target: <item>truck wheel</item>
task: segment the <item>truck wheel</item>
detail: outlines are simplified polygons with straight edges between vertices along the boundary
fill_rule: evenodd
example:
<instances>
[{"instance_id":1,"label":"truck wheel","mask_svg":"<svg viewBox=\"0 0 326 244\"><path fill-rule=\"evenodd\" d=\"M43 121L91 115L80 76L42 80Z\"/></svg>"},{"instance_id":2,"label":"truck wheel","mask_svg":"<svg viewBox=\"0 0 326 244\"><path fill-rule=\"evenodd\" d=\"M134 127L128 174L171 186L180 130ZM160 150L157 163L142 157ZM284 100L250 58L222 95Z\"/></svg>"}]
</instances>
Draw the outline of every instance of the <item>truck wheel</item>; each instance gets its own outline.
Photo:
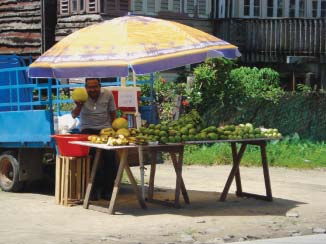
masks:
<instances>
[{"instance_id":1,"label":"truck wheel","mask_svg":"<svg viewBox=\"0 0 326 244\"><path fill-rule=\"evenodd\" d=\"M19 181L19 164L15 157L14 158L14 153L10 151L11 152L5 152L0 155L0 186L3 191L12 192L17 192L21 190L24 183Z\"/></svg>"}]
</instances>

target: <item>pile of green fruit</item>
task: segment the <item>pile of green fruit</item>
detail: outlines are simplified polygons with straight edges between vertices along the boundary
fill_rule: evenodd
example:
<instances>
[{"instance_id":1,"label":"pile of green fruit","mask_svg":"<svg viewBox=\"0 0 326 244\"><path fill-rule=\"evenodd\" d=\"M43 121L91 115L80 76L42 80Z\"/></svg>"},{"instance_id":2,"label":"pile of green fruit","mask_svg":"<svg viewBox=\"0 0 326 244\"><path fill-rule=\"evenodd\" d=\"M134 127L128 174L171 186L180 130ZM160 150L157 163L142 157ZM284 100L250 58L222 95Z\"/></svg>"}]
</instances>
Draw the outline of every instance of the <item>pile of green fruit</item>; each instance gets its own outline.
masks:
<instances>
[{"instance_id":1,"label":"pile of green fruit","mask_svg":"<svg viewBox=\"0 0 326 244\"><path fill-rule=\"evenodd\" d=\"M156 124L149 124L148 127L140 127L139 130L141 134L147 137L149 141L157 141L161 143L178 143L186 141L195 141L195 136L201 129L202 120L198 113L194 110L189 113L185 115L181 116L179 120L175 120L168 124L166 123Z\"/></svg>"},{"instance_id":2,"label":"pile of green fruit","mask_svg":"<svg viewBox=\"0 0 326 244\"><path fill-rule=\"evenodd\" d=\"M255 128L252 124L248 123L245 124L233 125L220 126L222 127L217 128L218 138L219 139L225 140L234 139L234 140L241 139L264 138L281 138L282 136L278 131L277 129L268 129L260 127L259 128Z\"/></svg>"},{"instance_id":3,"label":"pile of green fruit","mask_svg":"<svg viewBox=\"0 0 326 244\"><path fill-rule=\"evenodd\" d=\"M139 128L139 135L147 137L149 141L157 141L164 144L167 143L178 143L188 141L199 141L222 140L236 140L241 139L264 138L281 138L281 134L276 129L256 128L250 123L235 125L227 125L218 127L213 125L206 127L202 126L203 122L197 112L194 111L169 124L151 124L147 127L143 127Z\"/></svg>"}]
</instances>

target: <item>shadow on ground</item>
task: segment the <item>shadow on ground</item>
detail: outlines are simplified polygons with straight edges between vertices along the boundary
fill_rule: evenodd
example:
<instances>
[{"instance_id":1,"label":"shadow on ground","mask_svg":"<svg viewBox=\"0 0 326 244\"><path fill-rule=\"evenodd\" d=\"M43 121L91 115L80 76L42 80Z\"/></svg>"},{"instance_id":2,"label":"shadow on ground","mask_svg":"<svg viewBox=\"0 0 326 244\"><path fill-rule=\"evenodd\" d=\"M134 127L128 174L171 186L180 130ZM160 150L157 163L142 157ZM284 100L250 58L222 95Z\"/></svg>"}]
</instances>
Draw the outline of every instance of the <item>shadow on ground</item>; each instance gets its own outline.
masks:
<instances>
[{"instance_id":1,"label":"shadow on ground","mask_svg":"<svg viewBox=\"0 0 326 244\"><path fill-rule=\"evenodd\" d=\"M140 216L147 215L174 214L193 217L202 216L259 216L263 215L284 216L290 210L304 203L287 199L276 198L271 202L249 198L242 198L238 197L234 194L229 194L225 202L219 202L220 192L197 191L193 190L188 190L188 194L190 199L190 204L185 204L182 195L180 197L181 208L178 209L167 205L164 203L173 203L174 195L174 190L172 189L157 188L154 194L154 199L160 200L163 204L146 202L148 209L146 210L141 209L130 185L123 185L120 189L115 209L117 214ZM92 204L100 206L108 206L109 202L108 201L100 200L101 201L92 202Z\"/></svg>"}]
</instances>

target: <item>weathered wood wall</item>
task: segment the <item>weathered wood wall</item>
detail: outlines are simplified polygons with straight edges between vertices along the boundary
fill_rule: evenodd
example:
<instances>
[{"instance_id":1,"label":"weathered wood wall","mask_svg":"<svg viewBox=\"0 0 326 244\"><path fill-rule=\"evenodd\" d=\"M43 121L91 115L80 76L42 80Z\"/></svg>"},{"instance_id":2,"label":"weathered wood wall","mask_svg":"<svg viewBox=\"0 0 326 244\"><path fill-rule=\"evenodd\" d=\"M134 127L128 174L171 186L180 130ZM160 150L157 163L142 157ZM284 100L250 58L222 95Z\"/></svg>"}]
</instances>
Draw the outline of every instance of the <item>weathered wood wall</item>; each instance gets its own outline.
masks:
<instances>
[{"instance_id":1,"label":"weathered wood wall","mask_svg":"<svg viewBox=\"0 0 326 244\"><path fill-rule=\"evenodd\" d=\"M103 21L102 15L98 14L84 14L80 15L76 14L77 15L66 15L62 16L58 15L57 24L55 34L55 40L58 41L77 30L96 23Z\"/></svg>"},{"instance_id":2,"label":"weathered wood wall","mask_svg":"<svg viewBox=\"0 0 326 244\"><path fill-rule=\"evenodd\" d=\"M42 47L41 22L41 0L0 0L0 54L12 54L14 53L20 55L40 55Z\"/></svg>"},{"instance_id":3,"label":"weathered wood wall","mask_svg":"<svg viewBox=\"0 0 326 244\"><path fill-rule=\"evenodd\" d=\"M60 40L64 37L79 29L90 25L96 23L114 18L119 16L115 14L84 14L80 15L76 14L74 15L70 15L58 16L58 19L56 28L55 37L56 41ZM161 18L182 23L202 30L211 34L213 33L212 21L205 19L183 18L179 18L168 16L161 15L160 18Z\"/></svg>"},{"instance_id":4,"label":"weathered wood wall","mask_svg":"<svg viewBox=\"0 0 326 244\"><path fill-rule=\"evenodd\" d=\"M214 27L214 31L217 36L229 41L239 47L242 54L242 60L249 63L260 62L285 62L287 56L310 56L317 57L317 62L325 62L326 50L326 19L305 19L301 18L299 19L237 19L215 20Z\"/></svg>"}]
</instances>

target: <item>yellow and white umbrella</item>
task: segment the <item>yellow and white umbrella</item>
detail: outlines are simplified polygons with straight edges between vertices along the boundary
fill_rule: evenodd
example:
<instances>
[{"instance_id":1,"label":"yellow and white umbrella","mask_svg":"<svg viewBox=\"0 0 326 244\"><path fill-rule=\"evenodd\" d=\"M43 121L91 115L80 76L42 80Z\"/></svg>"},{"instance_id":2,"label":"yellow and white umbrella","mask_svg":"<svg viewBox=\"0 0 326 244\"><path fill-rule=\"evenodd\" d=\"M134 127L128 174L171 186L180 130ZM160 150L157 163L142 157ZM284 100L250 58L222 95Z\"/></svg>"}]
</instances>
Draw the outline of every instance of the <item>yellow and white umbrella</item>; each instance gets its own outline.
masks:
<instances>
[{"instance_id":1,"label":"yellow and white umbrella","mask_svg":"<svg viewBox=\"0 0 326 244\"><path fill-rule=\"evenodd\" d=\"M127 77L130 69L136 74L143 74L165 70L204 61L208 57L216 57L237 58L240 54L237 47L225 41L197 29L175 22L150 17L136 16L128 15L89 26L79 30L71 34L64 38L38 58L29 68L29 77L75 78L80 77Z\"/></svg>"}]
</instances>

